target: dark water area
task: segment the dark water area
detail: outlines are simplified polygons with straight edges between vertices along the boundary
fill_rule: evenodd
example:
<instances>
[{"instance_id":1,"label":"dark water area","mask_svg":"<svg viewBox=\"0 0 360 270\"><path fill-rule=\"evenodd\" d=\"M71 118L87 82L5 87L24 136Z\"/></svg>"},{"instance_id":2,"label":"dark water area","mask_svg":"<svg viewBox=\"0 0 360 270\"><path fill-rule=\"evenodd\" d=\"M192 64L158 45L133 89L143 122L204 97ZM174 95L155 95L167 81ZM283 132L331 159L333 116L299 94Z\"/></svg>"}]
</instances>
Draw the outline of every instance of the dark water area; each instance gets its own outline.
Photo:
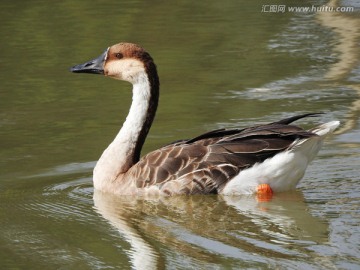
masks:
<instances>
[{"instance_id":1,"label":"dark water area","mask_svg":"<svg viewBox=\"0 0 360 270\"><path fill-rule=\"evenodd\" d=\"M360 265L360 51L360 4L356 1L301 1L300 5L287 1L202 1L198 2L134 1L65 1L51 2L39 1L3 1L0 5L0 68L0 269L359 269ZM156 119L145 144L143 154L175 140L192 137L212 129L238 127L274 121L281 118L308 112L325 112L320 117L301 120L298 124L307 127L337 119L342 123L334 135L330 136L295 191L275 194L270 201L261 201L255 196L203 196L164 198L158 201L105 195L92 188L92 170L98 158L120 128L127 114L131 100L131 85L98 76L77 75L69 73L69 67L97 56L109 46L122 41L138 43L152 55L157 65L161 82L161 97ZM311 7L320 5L354 7L352 12L290 12L287 8L291 6ZM284 13L278 7L286 7Z\"/></svg>"}]
</instances>

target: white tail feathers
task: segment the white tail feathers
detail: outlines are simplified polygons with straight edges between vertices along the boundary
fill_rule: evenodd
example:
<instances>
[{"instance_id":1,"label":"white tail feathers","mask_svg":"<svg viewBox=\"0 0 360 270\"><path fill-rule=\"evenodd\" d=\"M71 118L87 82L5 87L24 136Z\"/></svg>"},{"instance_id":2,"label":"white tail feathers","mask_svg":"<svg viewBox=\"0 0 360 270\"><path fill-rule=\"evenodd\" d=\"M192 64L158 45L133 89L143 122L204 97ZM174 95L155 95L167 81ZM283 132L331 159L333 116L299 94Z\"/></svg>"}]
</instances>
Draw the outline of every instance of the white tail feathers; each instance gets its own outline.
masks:
<instances>
[{"instance_id":1,"label":"white tail feathers","mask_svg":"<svg viewBox=\"0 0 360 270\"><path fill-rule=\"evenodd\" d=\"M320 136L322 136L321 137L333 132L340 124L340 122L338 121L332 121L327 123L326 123L314 128L309 130L309 131L314 133Z\"/></svg>"},{"instance_id":2,"label":"white tail feathers","mask_svg":"<svg viewBox=\"0 0 360 270\"><path fill-rule=\"evenodd\" d=\"M294 151L301 151L306 158L307 156L308 162L309 162L313 160L319 151L322 146L324 140L327 135L331 133L339 126L340 122L338 121L330 121L332 122L325 123L309 130L308 131L316 134L320 137L312 137L305 139L300 140L294 143L292 147L290 148Z\"/></svg>"},{"instance_id":3,"label":"white tail feathers","mask_svg":"<svg viewBox=\"0 0 360 270\"><path fill-rule=\"evenodd\" d=\"M313 137L306 139L301 140L294 144L293 151L296 152L302 152L303 157L307 157L307 163L309 164L315 157L318 153L323 144L323 142L327 135L331 133L340 125L340 121L330 121L332 122L325 123L321 125L311 129L309 131L318 135L320 137Z\"/></svg>"}]
</instances>

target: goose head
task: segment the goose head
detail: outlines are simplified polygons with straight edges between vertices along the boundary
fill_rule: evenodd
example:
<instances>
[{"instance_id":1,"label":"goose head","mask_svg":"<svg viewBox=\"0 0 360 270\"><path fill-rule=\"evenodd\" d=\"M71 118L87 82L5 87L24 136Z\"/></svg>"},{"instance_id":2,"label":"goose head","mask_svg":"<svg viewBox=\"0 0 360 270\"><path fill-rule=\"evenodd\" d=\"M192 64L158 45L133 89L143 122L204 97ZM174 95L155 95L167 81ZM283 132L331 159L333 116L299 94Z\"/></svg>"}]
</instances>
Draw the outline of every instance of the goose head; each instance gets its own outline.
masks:
<instances>
[{"instance_id":1,"label":"goose head","mask_svg":"<svg viewBox=\"0 0 360 270\"><path fill-rule=\"evenodd\" d=\"M118 43L108 48L98 57L85 63L73 66L70 70L75 73L84 73L101 74L112 78L129 82L135 85L141 78L143 74L148 74L150 70L156 70L155 66L151 57L142 47L132 43Z\"/></svg>"}]
</instances>

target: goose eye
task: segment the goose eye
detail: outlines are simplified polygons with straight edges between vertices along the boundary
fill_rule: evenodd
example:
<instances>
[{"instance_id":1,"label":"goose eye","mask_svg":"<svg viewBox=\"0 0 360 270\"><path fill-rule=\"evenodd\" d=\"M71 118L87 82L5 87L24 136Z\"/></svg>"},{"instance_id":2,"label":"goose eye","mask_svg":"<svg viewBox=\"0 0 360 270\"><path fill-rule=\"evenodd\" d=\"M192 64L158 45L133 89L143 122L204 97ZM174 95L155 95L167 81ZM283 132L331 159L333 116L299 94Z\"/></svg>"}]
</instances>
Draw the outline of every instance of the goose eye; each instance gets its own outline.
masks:
<instances>
[{"instance_id":1,"label":"goose eye","mask_svg":"<svg viewBox=\"0 0 360 270\"><path fill-rule=\"evenodd\" d=\"M122 59L123 57L124 56L120 53L116 53L115 56L117 59Z\"/></svg>"}]
</instances>

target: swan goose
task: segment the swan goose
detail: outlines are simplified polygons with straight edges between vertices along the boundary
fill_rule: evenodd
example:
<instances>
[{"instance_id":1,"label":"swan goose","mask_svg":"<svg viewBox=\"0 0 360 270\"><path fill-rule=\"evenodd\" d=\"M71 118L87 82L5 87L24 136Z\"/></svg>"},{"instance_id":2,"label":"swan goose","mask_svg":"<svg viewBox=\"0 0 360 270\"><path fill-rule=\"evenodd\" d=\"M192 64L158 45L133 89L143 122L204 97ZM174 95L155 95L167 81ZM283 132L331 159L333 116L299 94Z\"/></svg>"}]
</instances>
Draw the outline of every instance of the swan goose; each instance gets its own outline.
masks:
<instances>
[{"instance_id":1,"label":"swan goose","mask_svg":"<svg viewBox=\"0 0 360 270\"><path fill-rule=\"evenodd\" d=\"M130 82L133 86L133 94L132 103L127 117L116 137L103 153L95 166L93 174L94 187L101 191L124 195L165 195L188 194L250 194L264 191L270 193L294 189L304 174L307 166L319 150L326 135L334 131L339 124L338 120L329 122L309 130L290 124L299 119L318 114L307 114L295 116L268 124L239 129L217 129L190 139L178 141L151 152L140 159L140 153L156 112L159 96L159 80L156 66L151 56L140 46L130 43L120 43L107 48L105 52L97 58L83 64L72 66L71 71L75 73L86 73L101 74L116 79Z\"/></svg>"}]
</instances>

